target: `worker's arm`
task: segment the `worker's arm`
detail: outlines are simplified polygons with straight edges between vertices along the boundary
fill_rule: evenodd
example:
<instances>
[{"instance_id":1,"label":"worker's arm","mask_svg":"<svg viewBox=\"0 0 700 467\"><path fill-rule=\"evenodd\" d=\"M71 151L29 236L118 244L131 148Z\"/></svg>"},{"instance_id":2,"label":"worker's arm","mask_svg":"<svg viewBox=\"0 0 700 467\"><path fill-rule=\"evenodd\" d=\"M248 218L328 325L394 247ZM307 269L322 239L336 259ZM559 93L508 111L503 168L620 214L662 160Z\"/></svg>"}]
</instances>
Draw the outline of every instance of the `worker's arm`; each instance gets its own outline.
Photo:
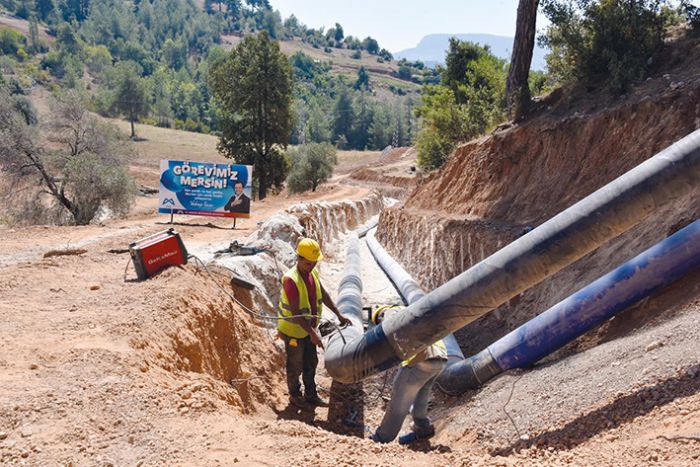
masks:
<instances>
[{"instance_id":1,"label":"worker's arm","mask_svg":"<svg viewBox=\"0 0 700 467\"><path fill-rule=\"evenodd\" d=\"M323 347L323 346L320 336L316 330L311 324L311 321L301 315L299 308L299 294L296 285L292 279L285 277L283 285L289 302L289 307L293 317L289 320L302 327L309 335L313 344L319 346Z\"/></svg>"},{"instance_id":2,"label":"worker's arm","mask_svg":"<svg viewBox=\"0 0 700 467\"><path fill-rule=\"evenodd\" d=\"M351 321L340 312L328 293L321 284L321 290L323 295L322 300L323 304L327 306L338 318L342 325L352 325Z\"/></svg>"}]
</instances>

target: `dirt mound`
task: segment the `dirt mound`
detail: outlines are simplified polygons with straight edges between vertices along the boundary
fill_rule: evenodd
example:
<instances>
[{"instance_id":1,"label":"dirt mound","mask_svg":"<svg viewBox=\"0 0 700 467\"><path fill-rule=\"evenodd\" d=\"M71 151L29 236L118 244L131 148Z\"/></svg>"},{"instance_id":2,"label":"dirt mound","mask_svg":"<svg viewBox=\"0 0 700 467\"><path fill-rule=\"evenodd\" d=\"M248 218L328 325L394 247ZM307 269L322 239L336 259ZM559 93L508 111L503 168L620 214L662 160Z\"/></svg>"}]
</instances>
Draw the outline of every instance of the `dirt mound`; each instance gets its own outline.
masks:
<instances>
[{"instance_id":1,"label":"dirt mound","mask_svg":"<svg viewBox=\"0 0 700 467\"><path fill-rule=\"evenodd\" d=\"M283 395L282 355L273 342L274 333L262 327L260 321L245 312L242 306L235 304L228 295L234 296L248 308L252 305L249 291L231 286L229 270L212 266L205 269L193 264L179 270L167 271L151 280L161 290L174 291L159 297L159 311L148 314L154 318L143 324L144 329L129 341L131 345L144 353L144 360L139 370L148 371L153 365L175 374L178 378L193 379L192 383L179 384L176 391L182 400L178 406L200 409L204 407L215 408L216 404L210 397L215 396L245 412L254 411L259 404L271 406ZM192 378L198 374L212 378Z\"/></svg>"},{"instance_id":2,"label":"dirt mound","mask_svg":"<svg viewBox=\"0 0 700 467\"><path fill-rule=\"evenodd\" d=\"M378 160L354 169L347 178L343 179L343 183L353 183L372 186L381 191L384 195L395 198L405 198L409 192L415 188L420 179L421 174L416 170L416 160L417 154L414 148L399 147L386 149Z\"/></svg>"},{"instance_id":3,"label":"dirt mound","mask_svg":"<svg viewBox=\"0 0 700 467\"><path fill-rule=\"evenodd\" d=\"M693 75L683 64L681 80L669 73L643 84L642 88L659 94L646 94L638 89L613 108L592 110L585 106L570 109L562 116L543 115L461 146L450 158L444 167L423 180L402 205L386 210L381 217L377 237L414 275L427 289L432 289L512 241L529 228L535 227L635 166L700 126L700 68L695 66ZM699 210L693 195L679 201L675 208L658 214L647 221L648 228L622 237L624 242L650 245L662 238L672 226L694 219ZM415 261L415 250L430 252L431 261ZM700 63L700 46L693 49L696 63ZM614 262L602 260L601 265L614 266Z\"/></svg>"}]
</instances>

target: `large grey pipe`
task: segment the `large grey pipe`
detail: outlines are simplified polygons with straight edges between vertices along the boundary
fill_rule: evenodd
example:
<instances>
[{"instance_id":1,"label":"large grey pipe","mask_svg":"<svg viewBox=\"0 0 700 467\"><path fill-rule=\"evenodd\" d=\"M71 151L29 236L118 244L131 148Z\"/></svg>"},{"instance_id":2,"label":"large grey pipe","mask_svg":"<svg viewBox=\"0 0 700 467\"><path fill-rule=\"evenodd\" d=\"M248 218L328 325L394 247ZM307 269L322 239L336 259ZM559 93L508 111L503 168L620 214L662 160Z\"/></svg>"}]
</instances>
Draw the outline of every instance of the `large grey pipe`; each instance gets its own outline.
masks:
<instances>
[{"instance_id":1,"label":"large grey pipe","mask_svg":"<svg viewBox=\"0 0 700 467\"><path fill-rule=\"evenodd\" d=\"M352 324L330 335L326 344L326 365L334 365L332 358L329 363L328 355L343 355L343 350L346 345L361 337L363 333L362 302L361 261L360 255L359 240L356 233L350 233L348 240L345 268L338 289L336 304L340 312L351 320Z\"/></svg>"},{"instance_id":2,"label":"large grey pipe","mask_svg":"<svg viewBox=\"0 0 700 467\"><path fill-rule=\"evenodd\" d=\"M567 209L540 226L451 280L365 334L337 350L326 352L326 367L332 377L342 382L356 382L370 375L398 364L401 360L422 350L437 340L457 330L570 264L609 240L618 236L645 218L655 210L682 196L697 190L700 185L700 129L691 134Z\"/></svg>"},{"instance_id":3,"label":"large grey pipe","mask_svg":"<svg viewBox=\"0 0 700 467\"><path fill-rule=\"evenodd\" d=\"M425 292L406 270L396 261L388 253L376 239L374 235L375 230L371 230L367 233L366 242L375 259L385 273L396 287L404 302L407 305L414 303L425 296ZM451 362L462 361L464 356L453 334L451 333L443 338L448 354L448 360Z\"/></svg>"}]
</instances>

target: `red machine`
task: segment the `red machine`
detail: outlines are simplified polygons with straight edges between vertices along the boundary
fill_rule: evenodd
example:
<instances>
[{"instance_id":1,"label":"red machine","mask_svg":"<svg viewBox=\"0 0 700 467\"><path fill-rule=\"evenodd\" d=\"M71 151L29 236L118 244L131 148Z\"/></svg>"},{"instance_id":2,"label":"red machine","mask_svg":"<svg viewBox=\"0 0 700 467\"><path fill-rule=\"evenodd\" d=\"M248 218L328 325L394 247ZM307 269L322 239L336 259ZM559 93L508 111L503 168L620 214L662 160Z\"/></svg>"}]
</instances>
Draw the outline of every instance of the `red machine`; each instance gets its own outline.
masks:
<instances>
[{"instance_id":1,"label":"red machine","mask_svg":"<svg viewBox=\"0 0 700 467\"><path fill-rule=\"evenodd\" d=\"M130 244L129 249L136 271L139 280L143 280L170 266L186 264L188 255L180 236L173 228L155 234Z\"/></svg>"}]
</instances>

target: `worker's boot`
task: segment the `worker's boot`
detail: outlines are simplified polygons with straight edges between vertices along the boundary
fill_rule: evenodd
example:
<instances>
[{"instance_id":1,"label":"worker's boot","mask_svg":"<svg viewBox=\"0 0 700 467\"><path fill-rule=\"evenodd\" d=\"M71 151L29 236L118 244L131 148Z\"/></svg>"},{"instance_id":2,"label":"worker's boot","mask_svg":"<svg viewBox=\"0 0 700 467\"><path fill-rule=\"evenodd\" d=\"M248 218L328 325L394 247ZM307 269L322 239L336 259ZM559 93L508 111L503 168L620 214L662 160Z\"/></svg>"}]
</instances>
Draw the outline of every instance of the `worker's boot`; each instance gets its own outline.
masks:
<instances>
[{"instance_id":1,"label":"worker's boot","mask_svg":"<svg viewBox=\"0 0 700 467\"><path fill-rule=\"evenodd\" d=\"M308 408L308 406L305 399L302 395L301 393L296 393L294 394L290 394L290 403L295 406L299 408L304 409Z\"/></svg>"},{"instance_id":2,"label":"worker's boot","mask_svg":"<svg viewBox=\"0 0 700 467\"><path fill-rule=\"evenodd\" d=\"M434 436L435 432L435 428L432 423L425 425L418 425L415 423L411 423L411 429L415 434L417 439L425 439Z\"/></svg>"},{"instance_id":3,"label":"worker's boot","mask_svg":"<svg viewBox=\"0 0 700 467\"><path fill-rule=\"evenodd\" d=\"M313 394L308 394L305 396L306 402L312 405L324 407L328 407L329 406L329 402L325 399L321 397L316 393L311 393Z\"/></svg>"}]
</instances>

